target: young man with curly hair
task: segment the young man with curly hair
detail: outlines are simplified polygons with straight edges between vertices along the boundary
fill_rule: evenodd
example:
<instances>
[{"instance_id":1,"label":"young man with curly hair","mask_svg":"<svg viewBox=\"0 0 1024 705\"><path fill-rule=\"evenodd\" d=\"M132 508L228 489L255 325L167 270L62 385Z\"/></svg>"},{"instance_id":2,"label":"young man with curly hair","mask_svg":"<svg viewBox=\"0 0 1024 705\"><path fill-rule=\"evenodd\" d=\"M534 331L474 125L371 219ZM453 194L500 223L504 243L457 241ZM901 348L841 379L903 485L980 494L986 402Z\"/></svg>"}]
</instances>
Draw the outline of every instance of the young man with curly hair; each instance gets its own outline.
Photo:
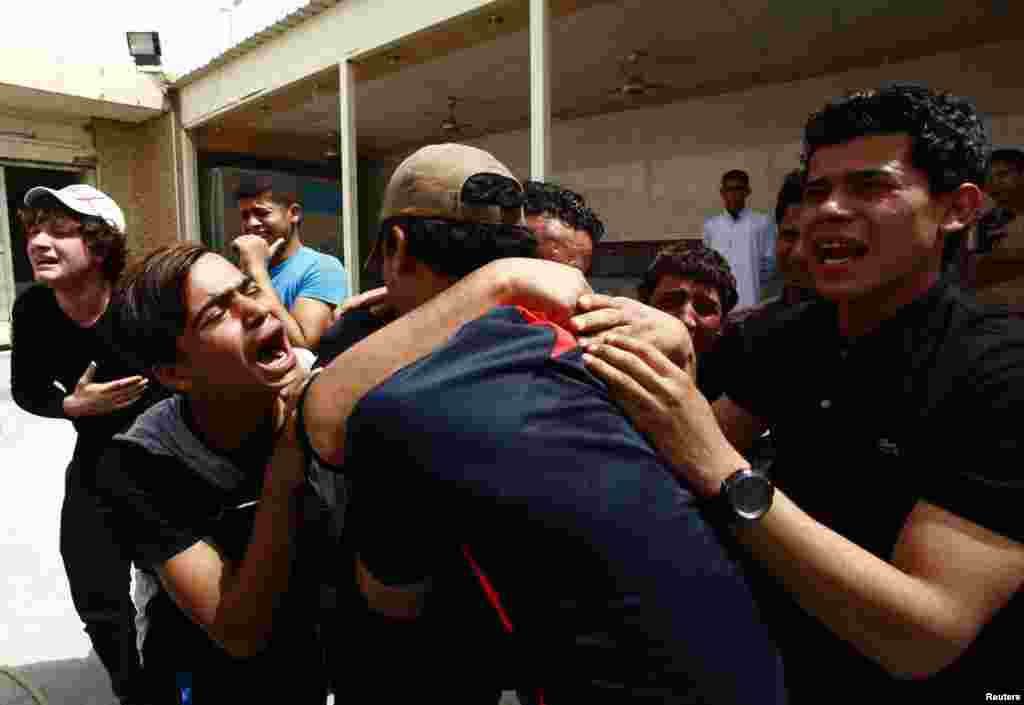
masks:
<instances>
[{"instance_id":1,"label":"young man with curly hair","mask_svg":"<svg viewBox=\"0 0 1024 705\"><path fill-rule=\"evenodd\" d=\"M1024 526L1020 420L1024 414L1024 327L1005 312L986 310L941 275L945 239L972 224L980 204L990 145L981 118L968 101L916 85L898 84L845 96L813 115L805 127L806 180L800 242L821 300L802 303L777 316L745 325L725 395L711 408L685 375L647 346L619 337L593 348L590 363L610 384L636 421L707 500L731 519L723 520L767 577L761 599L782 647L793 702L817 702L834 687L848 701L982 701L988 693L1019 693L1019 638L1024 608ZM753 470L740 452L769 424L779 452L770 478Z\"/></svg>"},{"instance_id":2,"label":"young man with curly hair","mask_svg":"<svg viewBox=\"0 0 1024 705\"><path fill-rule=\"evenodd\" d=\"M646 272L638 289L639 298L642 302L674 315L684 322L693 340L694 349L698 356L711 352L723 332L727 316L736 304L738 299L736 280L727 261L719 252L701 243L692 244L684 242L667 246L659 251Z\"/></svg>"},{"instance_id":3,"label":"young man with curly hair","mask_svg":"<svg viewBox=\"0 0 1024 705\"><path fill-rule=\"evenodd\" d=\"M129 556L118 535L116 517L102 509L96 498L95 467L106 443L162 394L147 382L143 368L121 341L115 285L126 261L125 217L115 201L89 185L72 185L59 190L37 187L28 191L20 217L26 230L27 252L37 284L19 295L13 309L12 397L20 407L35 415L71 420L78 435L68 469L61 518L60 547L74 604L99 658L111 676L113 688L123 703L148 702L135 645L134 612L129 596Z\"/></svg>"}]
</instances>

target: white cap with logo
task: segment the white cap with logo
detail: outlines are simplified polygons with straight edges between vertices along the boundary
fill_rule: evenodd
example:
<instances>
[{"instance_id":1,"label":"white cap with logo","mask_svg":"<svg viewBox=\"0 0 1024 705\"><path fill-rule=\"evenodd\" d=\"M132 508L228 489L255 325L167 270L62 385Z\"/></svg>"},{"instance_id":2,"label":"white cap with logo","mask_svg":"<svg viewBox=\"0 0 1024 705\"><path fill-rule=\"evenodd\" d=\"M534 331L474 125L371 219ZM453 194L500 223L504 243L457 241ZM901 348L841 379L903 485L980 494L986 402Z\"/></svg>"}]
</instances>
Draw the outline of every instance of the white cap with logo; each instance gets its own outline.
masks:
<instances>
[{"instance_id":1,"label":"white cap with logo","mask_svg":"<svg viewBox=\"0 0 1024 705\"><path fill-rule=\"evenodd\" d=\"M26 193L24 200L26 206L33 207L33 202L45 195L51 195L70 209L84 215L99 217L124 235L126 227L124 214L120 208L110 197L89 185L81 184L75 184L56 190L41 186L34 187Z\"/></svg>"}]
</instances>

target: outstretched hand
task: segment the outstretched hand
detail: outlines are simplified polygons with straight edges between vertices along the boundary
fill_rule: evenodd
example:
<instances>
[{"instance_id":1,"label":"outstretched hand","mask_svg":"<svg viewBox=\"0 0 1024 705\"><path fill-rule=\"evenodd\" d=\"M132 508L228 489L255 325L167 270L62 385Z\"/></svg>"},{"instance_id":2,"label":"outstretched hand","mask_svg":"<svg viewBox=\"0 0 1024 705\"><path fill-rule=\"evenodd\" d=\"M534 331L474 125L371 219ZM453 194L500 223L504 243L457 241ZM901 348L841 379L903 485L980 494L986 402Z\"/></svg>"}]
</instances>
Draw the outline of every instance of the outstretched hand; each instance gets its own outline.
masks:
<instances>
[{"instance_id":1,"label":"outstretched hand","mask_svg":"<svg viewBox=\"0 0 1024 705\"><path fill-rule=\"evenodd\" d=\"M723 480L736 470L749 465L726 439L719 426L709 403L697 388L694 378L671 361L651 343L618 334L606 334L599 343L592 342L584 345L584 362L587 368L606 382L613 398L670 464L681 479L690 485L701 495L710 496L717 494Z\"/></svg>"},{"instance_id":2,"label":"outstretched hand","mask_svg":"<svg viewBox=\"0 0 1024 705\"><path fill-rule=\"evenodd\" d=\"M93 381L98 364L93 360L79 379L72 393L65 398L63 404L65 413L71 417L103 415L129 407L142 397L148 387L148 381L145 377L138 375L122 378L105 383L97 383Z\"/></svg>"}]
</instances>

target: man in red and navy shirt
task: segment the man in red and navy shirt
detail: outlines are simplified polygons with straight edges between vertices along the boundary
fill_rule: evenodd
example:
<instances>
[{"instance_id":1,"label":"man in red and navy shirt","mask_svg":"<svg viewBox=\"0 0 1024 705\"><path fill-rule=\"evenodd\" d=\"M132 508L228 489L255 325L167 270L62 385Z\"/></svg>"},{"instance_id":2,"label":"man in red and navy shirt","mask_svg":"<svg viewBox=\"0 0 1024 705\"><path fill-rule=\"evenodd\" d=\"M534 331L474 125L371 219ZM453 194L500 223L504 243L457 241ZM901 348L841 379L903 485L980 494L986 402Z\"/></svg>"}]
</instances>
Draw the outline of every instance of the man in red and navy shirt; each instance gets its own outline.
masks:
<instances>
[{"instance_id":1,"label":"man in red and navy shirt","mask_svg":"<svg viewBox=\"0 0 1024 705\"><path fill-rule=\"evenodd\" d=\"M424 346L416 360L371 389L360 389L352 378L375 364L356 343L309 385L297 412L312 450L326 462L343 465L352 490L346 529L355 552L357 583L372 609L395 620L433 619L448 625L448 635L419 642L451 657L433 683L457 701L465 698L463 685L483 668L501 687L514 687L534 702L782 702L784 695L779 658L758 616L744 578L702 516L690 489L680 486L662 460L609 399L603 384L585 369L574 337L546 317L542 298L526 296L481 313L436 349L410 339L409 347ZM399 166L385 194L379 254L390 301L404 317L421 316L424 301L444 297L453 283L491 260L511 254L531 255L532 236L521 224L521 189L506 168L485 152L460 145L439 145L422 149ZM468 574L488 611L478 611L449 596L463 588ZM417 666L405 647L388 664L397 681ZM686 351L688 338L676 320L678 351ZM502 638L475 641L492 628ZM462 649L450 646L466 635Z\"/></svg>"}]
</instances>

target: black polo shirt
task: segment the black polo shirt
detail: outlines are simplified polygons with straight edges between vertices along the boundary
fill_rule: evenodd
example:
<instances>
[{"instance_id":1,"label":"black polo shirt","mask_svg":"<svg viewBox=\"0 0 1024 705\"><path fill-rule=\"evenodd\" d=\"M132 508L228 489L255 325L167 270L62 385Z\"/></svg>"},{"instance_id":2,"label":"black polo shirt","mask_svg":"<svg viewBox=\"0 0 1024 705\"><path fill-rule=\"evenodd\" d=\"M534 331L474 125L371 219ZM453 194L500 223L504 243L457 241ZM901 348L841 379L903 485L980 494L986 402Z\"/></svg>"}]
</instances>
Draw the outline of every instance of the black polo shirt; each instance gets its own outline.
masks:
<instances>
[{"instance_id":1,"label":"black polo shirt","mask_svg":"<svg viewBox=\"0 0 1024 705\"><path fill-rule=\"evenodd\" d=\"M1021 470L1022 421L1024 417L1024 323L983 307L955 286L942 281L921 298L901 310L872 333L850 341L839 334L837 306L825 301L807 302L775 316L752 319L722 342L731 362L725 393L730 399L769 424L778 450L773 472L778 486L812 517L885 560L889 560L903 524L916 502L924 500L1014 540L1024 542L1024 474ZM822 679L865 697L892 694L908 687L916 695L935 687L947 696L953 688L979 700L1013 678L1023 606L1018 596L987 626L968 653L930 682L898 683L803 612L773 582L765 580L760 593L783 647L788 683L795 702L820 700Z\"/></svg>"}]
</instances>

